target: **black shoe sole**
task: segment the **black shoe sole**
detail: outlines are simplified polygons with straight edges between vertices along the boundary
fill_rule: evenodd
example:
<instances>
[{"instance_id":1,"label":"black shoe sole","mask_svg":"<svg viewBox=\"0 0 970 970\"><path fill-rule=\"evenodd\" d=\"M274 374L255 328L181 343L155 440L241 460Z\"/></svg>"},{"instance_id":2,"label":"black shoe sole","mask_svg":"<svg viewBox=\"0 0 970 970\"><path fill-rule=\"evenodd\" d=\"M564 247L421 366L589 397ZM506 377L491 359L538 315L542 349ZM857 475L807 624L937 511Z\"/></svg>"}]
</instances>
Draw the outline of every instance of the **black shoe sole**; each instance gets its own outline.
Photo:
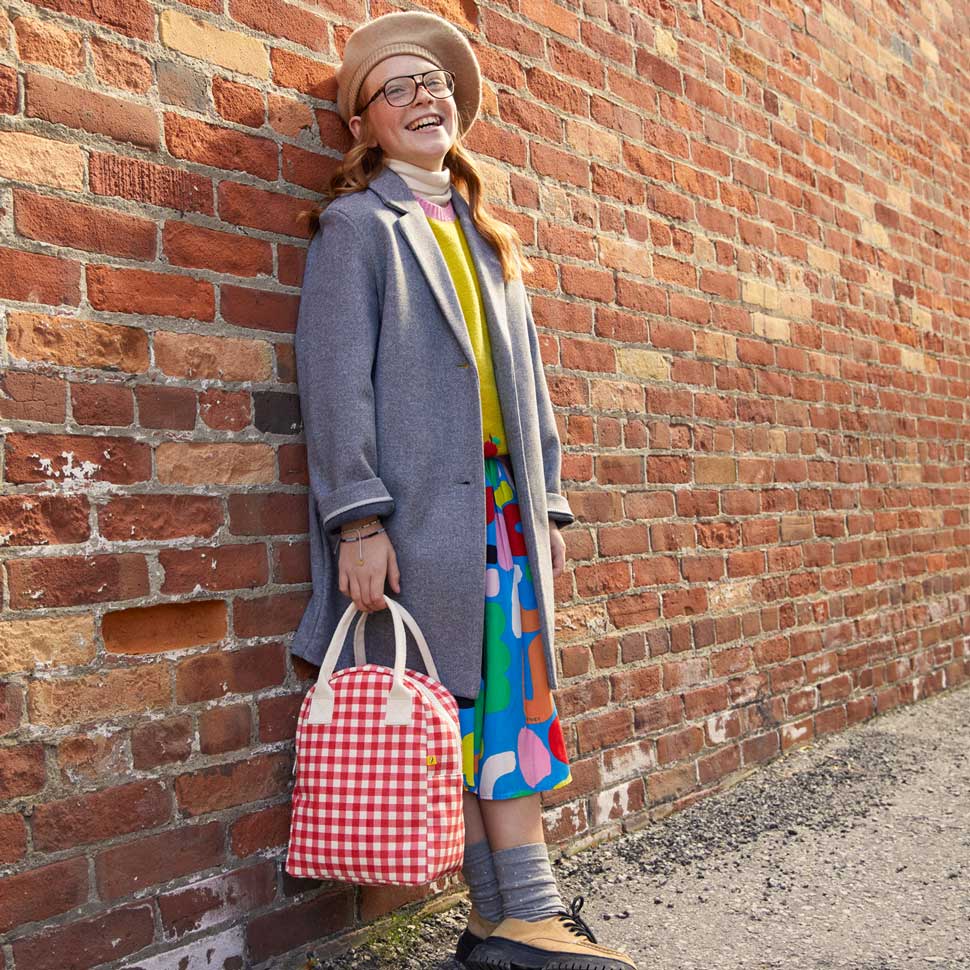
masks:
<instances>
[{"instance_id":1,"label":"black shoe sole","mask_svg":"<svg viewBox=\"0 0 970 970\"><path fill-rule=\"evenodd\" d=\"M462 934L457 943L454 957L457 962L466 966L470 953L485 940L466 929Z\"/></svg>"},{"instance_id":2,"label":"black shoe sole","mask_svg":"<svg viewBox=\"0 0 970 970\"><path fill-rule=\"evenodd\" d=\"M491 937L470 954L466 964L469 970L631 970L629 964L602 957L556 953L507 940Z\"/></svg>"}]
</instances>

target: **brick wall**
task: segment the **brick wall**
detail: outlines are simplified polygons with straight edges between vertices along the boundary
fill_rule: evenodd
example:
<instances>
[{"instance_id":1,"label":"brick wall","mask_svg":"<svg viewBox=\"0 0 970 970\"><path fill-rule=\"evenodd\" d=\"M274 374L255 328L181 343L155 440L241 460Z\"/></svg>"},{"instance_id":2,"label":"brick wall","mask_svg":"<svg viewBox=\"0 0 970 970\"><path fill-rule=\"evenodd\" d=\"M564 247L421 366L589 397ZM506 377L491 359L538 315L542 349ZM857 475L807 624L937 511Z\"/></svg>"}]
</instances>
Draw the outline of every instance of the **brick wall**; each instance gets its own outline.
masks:
<instances>
[{"instance_id":1,"label":"brick wall","mask_svg":"<svg viewBox=\"0 0 970 970\"><path fill-rule=\"evenodd\" d=\"M440 0L430 5L469 32L487 78L483 115L471 135L499 212L519 229L539 271L528 280L565 446L564 484L581 521L565 533L571 559L558 587L564 718L576 782L546 801L549 840L573 847L674 810L790 747L965 681L970 670L970 139L970 4L952 2L677 0ZM296 220L348 143L333 109L335 64L350 29L387 5L356 0L11 0L0 14L0 324L3 337L0 678L0 969L135 967L150 970L296 966L301 948L394 909L408 894L297 881L282 873L295 711L312 672L285 651L308 597L305 466L291 349L306 240Z\"/></svg>"}]
</instances>

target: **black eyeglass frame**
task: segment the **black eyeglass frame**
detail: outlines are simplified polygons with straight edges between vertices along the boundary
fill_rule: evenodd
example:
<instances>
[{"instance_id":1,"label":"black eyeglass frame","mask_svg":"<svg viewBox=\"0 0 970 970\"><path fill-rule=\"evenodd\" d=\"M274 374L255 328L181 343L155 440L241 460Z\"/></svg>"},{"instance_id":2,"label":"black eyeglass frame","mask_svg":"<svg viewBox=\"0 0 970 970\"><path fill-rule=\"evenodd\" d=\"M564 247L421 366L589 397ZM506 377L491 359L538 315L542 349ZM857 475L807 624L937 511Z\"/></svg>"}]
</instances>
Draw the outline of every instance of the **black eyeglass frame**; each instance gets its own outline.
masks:
<instances>
[{"instance_id":1,"label":"black eyeglass frame","mask_svg":"<svg viewBox=\"0 0 970 970\"><path fill-rule=\"evenodd\" d=\"M414 96L406 105L390 105L394 107L406 107L413 103L416 98L420 86L424 86L428 93L439 101L454 95L454 74L444 69L435 68L435 69L412 75L396 76L385 81L381 87L360 110L359 115L363 115L364 111L384 92L387 85L396 80L409 79L415 82ZM428 74L442 73L450 79L451 89L443 98L433 94L424 83L424 79Z\"/></svg>"}]
</instances>

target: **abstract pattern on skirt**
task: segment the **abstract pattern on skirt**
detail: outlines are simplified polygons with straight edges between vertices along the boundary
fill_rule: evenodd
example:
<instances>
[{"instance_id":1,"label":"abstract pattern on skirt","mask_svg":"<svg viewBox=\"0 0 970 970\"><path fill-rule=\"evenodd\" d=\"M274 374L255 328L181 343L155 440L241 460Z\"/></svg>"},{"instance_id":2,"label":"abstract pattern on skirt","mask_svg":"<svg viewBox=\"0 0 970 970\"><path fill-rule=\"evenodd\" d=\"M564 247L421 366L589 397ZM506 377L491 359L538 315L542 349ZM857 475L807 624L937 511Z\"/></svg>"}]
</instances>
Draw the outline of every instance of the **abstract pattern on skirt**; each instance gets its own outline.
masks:
<instances>
[{"instance_id":1,"label":"abstract pattern on skirt","mask_svg":"<svg viewBox=\"0 0 970 970\"><path fill-rule=\"evenodd\" d=\"M486 595L481 689L476 699L458 698L465 789L488 799L511 799L561 787L572 781L562 730L548 681L539 611L522 531L518 500L508 455L497 455L494 440L484 444L486 520Z\"/></svg>"}]
</instances>

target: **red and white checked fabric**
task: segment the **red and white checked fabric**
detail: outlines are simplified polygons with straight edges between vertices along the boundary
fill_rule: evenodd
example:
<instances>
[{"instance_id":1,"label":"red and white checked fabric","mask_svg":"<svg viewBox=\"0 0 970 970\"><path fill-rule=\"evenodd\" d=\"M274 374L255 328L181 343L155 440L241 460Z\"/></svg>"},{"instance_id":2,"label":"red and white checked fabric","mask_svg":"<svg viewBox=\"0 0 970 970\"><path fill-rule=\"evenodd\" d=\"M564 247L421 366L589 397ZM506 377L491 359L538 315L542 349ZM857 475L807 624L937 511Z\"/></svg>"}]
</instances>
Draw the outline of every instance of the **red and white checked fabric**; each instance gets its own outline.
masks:
<instances>
[{"instance_id":1,"label":"red and white checked fabric","mask_svg":"<svg viewBox=\"0 0 970 970\"><path fill-rule=\"evenodd\" d=\"M412 695L409 723L387 724L388 697L394 683L395 669L367 663L330 674L325 682L334 691L330 722L314 723L310 711L321 681L311 687L301 706L296 735L296 780L292 800L290 835L286 869L291 875L377 885L422 885L460 868L463 858L462 765L458 710L454 698L434 677L403 668L403 636L400 668L403 686ZM339 647L347 628L342 621L333 637ZM385 597L409 622L414 621L400 605ZM320 672L325 674L330 650Z\"/></svg>"}]
</instances>

